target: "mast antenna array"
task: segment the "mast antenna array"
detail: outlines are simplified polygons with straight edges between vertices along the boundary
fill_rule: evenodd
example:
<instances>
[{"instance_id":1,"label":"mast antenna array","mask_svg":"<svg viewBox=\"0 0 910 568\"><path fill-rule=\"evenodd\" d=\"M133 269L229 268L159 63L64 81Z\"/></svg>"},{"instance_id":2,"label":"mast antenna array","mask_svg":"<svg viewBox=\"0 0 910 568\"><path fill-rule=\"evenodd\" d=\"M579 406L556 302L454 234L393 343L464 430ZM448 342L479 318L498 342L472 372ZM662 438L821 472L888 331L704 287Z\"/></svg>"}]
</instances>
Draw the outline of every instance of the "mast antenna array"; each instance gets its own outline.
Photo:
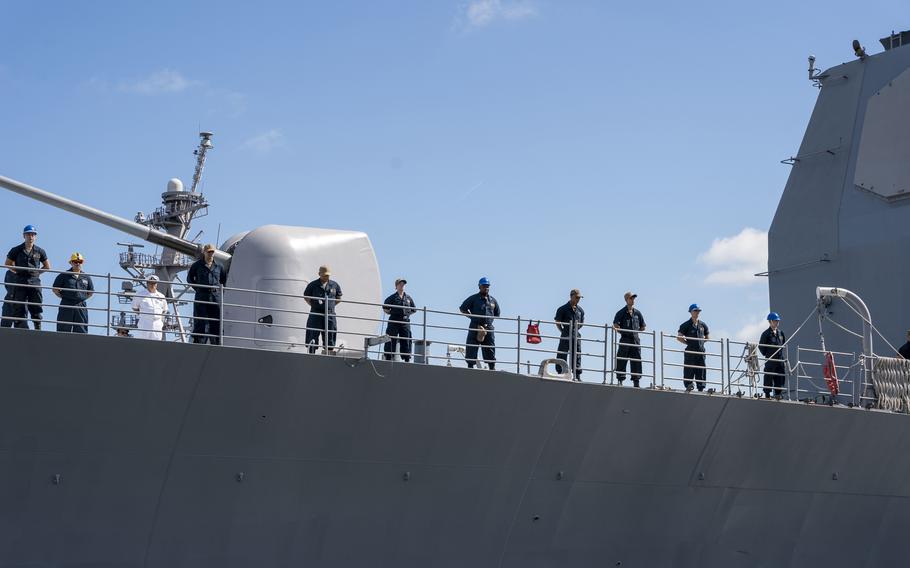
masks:
<instances>
[{"instance_id":1,"label":"mast antenna array","mask_svg":"<svg viewBox=\"0 0 910 568\"><path fill-rule=\"evenodd\" d=\"M203 131L199 133L200 141L198 148L194 152L194 154L197 158L191 189L191 193L195 193L200 182L205 163L206 155L207 151L213 147L211 139L213 135L213 132Z\"/></svg>"}]
</instances>

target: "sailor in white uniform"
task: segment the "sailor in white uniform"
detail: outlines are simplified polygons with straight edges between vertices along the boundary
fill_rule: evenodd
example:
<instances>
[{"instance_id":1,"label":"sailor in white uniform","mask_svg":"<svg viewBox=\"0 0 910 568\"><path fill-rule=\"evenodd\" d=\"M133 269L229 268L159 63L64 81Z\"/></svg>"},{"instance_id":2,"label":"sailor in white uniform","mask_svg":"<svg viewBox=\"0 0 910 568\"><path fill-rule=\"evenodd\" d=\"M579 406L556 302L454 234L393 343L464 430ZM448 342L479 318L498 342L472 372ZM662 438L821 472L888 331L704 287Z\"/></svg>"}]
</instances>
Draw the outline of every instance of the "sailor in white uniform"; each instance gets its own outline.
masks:
<instances>
[{"instance_id":1,"label":"sailor in white uniform","mask_svg":"<svg viewBox=\"0 0 910 568\"><path fill-rule=\"evenodd\" d=\"M145 339L161 340L164 321L164 316L167 311L167 305L165 297L161 292L157 291L157 286L159 279L155 274L147 279L146 289L137 293L132 302L132 310L139 312L137 329L133 337Z\"/></svg>"}]
</instances>

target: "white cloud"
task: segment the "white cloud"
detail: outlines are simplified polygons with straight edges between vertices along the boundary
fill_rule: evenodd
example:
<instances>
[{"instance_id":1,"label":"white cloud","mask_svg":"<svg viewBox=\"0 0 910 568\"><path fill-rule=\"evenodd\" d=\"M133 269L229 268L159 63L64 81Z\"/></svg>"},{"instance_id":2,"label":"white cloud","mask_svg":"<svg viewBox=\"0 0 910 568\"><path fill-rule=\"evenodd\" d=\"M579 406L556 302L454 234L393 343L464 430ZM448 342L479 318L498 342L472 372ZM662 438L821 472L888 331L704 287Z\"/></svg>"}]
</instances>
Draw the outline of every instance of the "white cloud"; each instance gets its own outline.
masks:
<instances>
[{"instance_id":1,"label":"white cloud","mask_svg":"<svg viewBox=\"0 0 910 568\"><path fill-rule=\"evenodd\" d=\"M764 331L769 325L767 321L763 319L759 319L759 320L746 324L738 330L734 336L735 341L751 342L756 343Z\"/></svg>"},{"instance_id":2,"label":"white cloud","mask_svg":"<svg viewBox=\"0 0 910 568\"><path fill-rule=\"evenodd\" d=\"M237 118L244 114L248 105L248 98L245 94L227 89L213 88L207 90L206 95L211 102L207 112L210 115L225 115L231 118Z\"/></svg>"},{"instance_id":3,"label":"white cloud","mask_svg":"<svg viewBox=\"0 0 910 568\"><path fill-rule=\"evenodd\" d=\"M486 26L498 20L508 20L512 21L526 19L537 15L537 9L530 2L519 0L471 0L466 7L464 16L468 27L478 28Z\"/></svg>"},{"instance_id":4,"label":"white cloud","mask_svg":"<svg viewBox=\"0 0 910 568\"><path fill-rule=\"evenodd\" d=\"M255 136L245 141L240 147L249 149L262 154L269 153L274 149L283 145L284 141L284 135L279 129L272 129Z\"/></svg>"},{"instance_id":5,"label":"white cloud","mask_svg":"<svg viewBox=\"0 0 910 568\"><path fill-rule=\"evenodd\" d=\"M715 239L709 249L698 257L698 261L707 267L710 271L705 280L707 284L730 285L745 285L760 282L754 275L767 270L768 253L767 248L767 232L745 227L738 235Z\"/></svg>"},{"instance_id":6,"label":"white cloud","mask_svg":"<svg viewBox=\"0 0 910 568\"><path fill-rule=\"evenodd\" d=\"M125 92L143 95L154 95L178 93L202 83L185 78L182 74L176 71L168 69L164 69L155 72L145 77L132 82L123 82L118 85L118 90Z\"/></svg>"}]
</instances>

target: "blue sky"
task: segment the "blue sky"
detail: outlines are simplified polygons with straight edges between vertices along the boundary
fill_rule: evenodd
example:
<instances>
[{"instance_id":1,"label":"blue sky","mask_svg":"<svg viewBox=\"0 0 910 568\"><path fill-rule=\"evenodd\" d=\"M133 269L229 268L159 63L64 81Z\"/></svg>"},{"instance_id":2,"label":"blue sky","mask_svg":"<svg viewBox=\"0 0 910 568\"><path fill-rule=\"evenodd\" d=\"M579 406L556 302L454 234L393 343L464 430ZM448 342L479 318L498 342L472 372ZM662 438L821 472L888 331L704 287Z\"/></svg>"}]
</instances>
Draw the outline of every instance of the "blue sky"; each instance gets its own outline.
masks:
<instances>
[{"instance_id":1,"label":"blue sky","mask_svg":"<svg viewBox=\"0 0 910 568\"><path fill-rule=\"evenodd\" d=\"M611 320L628 288L640 293L639 304L651 326L674 331L695 301L716 334L754 335L768 310L766 281L745 276L763 269L763 240L790 170L778 161L795 153L818 93L806 78L806 55L814 53L823 69L853 58L849 42L858 37L871 53L882 51L877 38L910 26L905 2L778 2L615 3L600 1L507 0L380 2L87 2L1 3L5 45L0 55L0 173L124 216L154 209L169 177L190 181L199 128L215 131L215 146L206 165L204 192L214 207L194 227L210 240L269 223L363 230L371 236L388 292L396 275L406 275L418 304L452 310L488 275L506 314L549 319L573 286L583 289L589 321ZM121 234L7 192L0 192L0 241L7 248L19 243L21 226L34 222L56 268L76 249L87 255L89 272L117 272L115 243Z\"/></svg>"}]
</instances>

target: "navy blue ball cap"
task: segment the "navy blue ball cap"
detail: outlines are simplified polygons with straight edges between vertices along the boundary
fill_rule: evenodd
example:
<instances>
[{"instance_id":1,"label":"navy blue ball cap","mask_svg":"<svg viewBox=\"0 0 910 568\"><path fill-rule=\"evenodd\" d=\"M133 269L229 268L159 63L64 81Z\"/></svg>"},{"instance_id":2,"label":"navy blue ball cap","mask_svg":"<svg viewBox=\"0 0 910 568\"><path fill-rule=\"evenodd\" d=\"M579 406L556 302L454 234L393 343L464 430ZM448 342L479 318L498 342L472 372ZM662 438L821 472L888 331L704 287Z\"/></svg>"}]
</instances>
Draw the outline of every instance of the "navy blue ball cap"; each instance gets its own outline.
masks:
<instances>
[{"instance_id":1,"label":"navy blue ball cap","mask_svg":"<svg viewBox=\"0 0 910 568\"><path fill-rule=\"evenodd\" d=\"M696 304L694 303L690 305L688 309L689 312L696 311L701 311L701 308Z\"/></svg>"},{"instance_id":2,"label":"navy blue ball cap","mask_svg":"<svg viewBox=\"0 0 910 568\"><path fill-rule=\"evenodd\" d=\"M37 234L37 230L35 226L30 224L26 225L23 229L23 234Z\"/></svg>"}]
</instances>

